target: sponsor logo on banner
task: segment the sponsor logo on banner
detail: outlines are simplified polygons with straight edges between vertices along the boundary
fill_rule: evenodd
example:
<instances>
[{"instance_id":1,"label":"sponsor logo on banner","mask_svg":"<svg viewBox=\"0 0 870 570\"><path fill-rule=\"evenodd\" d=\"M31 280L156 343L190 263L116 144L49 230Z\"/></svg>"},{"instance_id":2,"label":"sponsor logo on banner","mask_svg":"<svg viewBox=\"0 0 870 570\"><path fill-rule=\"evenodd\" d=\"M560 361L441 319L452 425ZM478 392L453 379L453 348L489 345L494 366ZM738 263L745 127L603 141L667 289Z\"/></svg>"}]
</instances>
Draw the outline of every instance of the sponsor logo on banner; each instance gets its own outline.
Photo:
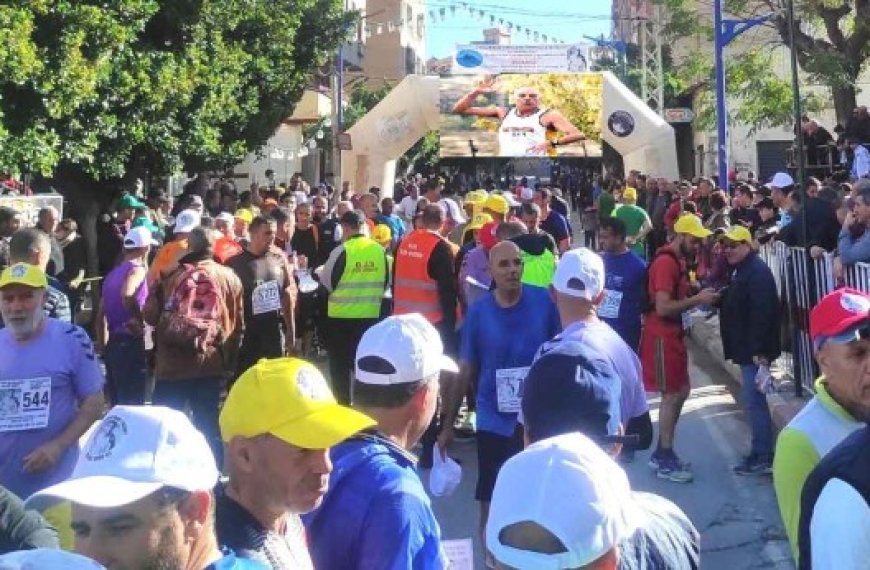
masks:
<instances>
[{"instance_id":1,"label":"sponsor logo on banner","mask_svg":"<svg viewBox=\"0 0 870 570\"><path fill-rule=\"evenodd\" d=\"M607 121L607 125L610 132L616 136L621 138L630 136L635 131L635 121L632 115L625 111L619 110L610 114Z\"/></svg>"}]
</instances>

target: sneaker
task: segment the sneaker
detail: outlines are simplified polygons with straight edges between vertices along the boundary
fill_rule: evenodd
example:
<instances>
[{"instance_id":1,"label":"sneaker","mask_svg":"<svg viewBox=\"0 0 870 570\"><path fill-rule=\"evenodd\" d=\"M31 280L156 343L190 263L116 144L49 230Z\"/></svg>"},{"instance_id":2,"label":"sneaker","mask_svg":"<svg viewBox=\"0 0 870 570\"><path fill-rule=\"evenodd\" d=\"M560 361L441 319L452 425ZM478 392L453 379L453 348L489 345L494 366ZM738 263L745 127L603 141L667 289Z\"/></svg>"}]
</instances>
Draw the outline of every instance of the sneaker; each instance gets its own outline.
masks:
<instances>
[{"instance_id":1,"label":"sneaker","mask_svg":"<svg viewBox=\"0 0 870 570\"><path fill-rule=\"evenodd\" d=\"M659 456L657 474L659 478L668 480L679 483L688 483L693 481L693 476L689 464L682 462L675 454L670 457L665 457Z\"/></svg>"},{"instance_id":2,"label":"sneaker","mask_svg":"<svg viewBox=\"0 0 870 570\"><path fill-rule=\"evenodd\" d=\"M650 456L648 463L649 468L655 471L659 470L660 455L657 449Z\"/></svg>"},{"instance_id":3,"label":"sneaker","mask_svg":"<svg viewBox=\"0 0 870 570\"><path fill-rule=\"evenodd\" d=\"M733 468L734 473L741 476L762 475L768 475L772 474L772 462L769 456L761 456L754 453L744 457L743 461Z\"/></svg>"}]
</instances>

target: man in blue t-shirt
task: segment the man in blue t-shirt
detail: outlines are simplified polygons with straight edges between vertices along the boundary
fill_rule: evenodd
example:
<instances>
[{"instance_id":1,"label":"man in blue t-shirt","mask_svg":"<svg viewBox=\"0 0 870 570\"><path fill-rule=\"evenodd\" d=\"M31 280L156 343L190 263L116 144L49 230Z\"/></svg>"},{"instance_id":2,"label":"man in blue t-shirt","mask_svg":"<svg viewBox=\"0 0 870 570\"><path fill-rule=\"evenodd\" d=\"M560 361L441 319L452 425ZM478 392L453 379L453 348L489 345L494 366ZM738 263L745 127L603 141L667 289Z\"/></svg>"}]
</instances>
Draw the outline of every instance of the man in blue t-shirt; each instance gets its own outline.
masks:
<instances>
[{"instance_id":1,"label":"man in blue t-shirt","mask_svg":"<svg viewBox=\"0 0 870 570\"><path fill-rule=\"evenodd\" d=\"M519 246L506 240L496 245L490 252L489 265L495 288L471 306L461 332L460 371L453 390L445 398L443 429L439 437L439 446L443 454L453 438L453 428L461 399L472 381L477 385L477 418L478 478L475 496L480 503L480 534L485 529L492 492L498 472L504 462L522 449L522 437L517 420L525 375L539 347L560 330L558 313L546 289L521 284L523 265Z\"/></svg>"},{"instance_id":2,"label":"man in blue t-shirt","mask_svg":"<svg viewBox=\"0 0 870 570\"><path fill-rule=\"evenodd\" d=\"M558 212L550 208L552 193L548 188L542 187L535 190L534 199L534 203L539 206L541 211L540 218L540 228L551 235L556 243L559 252L562 253L568 250L571 244L571 235L568 222L564 216Z\"/></svg>"},{"instance_id":3,"label":"man in blue t-shirt","mask_svg":"<svg viewBox=\"0 0 870 570\"><path fill-rule=\"evenodd\" d=\"M635 352L638 350L641 332L642 301L646 284L646 262L626 245L626 227L624 222L618 218L608 218L600 221L599 238L606 277L604 298L598 308L598 317L612 327Z\"/></svg>"}]
</instances>

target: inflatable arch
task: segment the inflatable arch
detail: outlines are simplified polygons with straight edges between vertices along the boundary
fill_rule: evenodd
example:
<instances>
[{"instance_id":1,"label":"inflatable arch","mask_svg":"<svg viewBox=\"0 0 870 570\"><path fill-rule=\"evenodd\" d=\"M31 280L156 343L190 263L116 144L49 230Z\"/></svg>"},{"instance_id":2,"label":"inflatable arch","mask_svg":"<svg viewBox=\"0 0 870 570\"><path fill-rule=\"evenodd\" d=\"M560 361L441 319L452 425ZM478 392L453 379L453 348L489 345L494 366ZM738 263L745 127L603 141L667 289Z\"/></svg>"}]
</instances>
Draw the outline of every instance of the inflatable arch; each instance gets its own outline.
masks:
<instances>
[{"instance_id":1,"label":"inflatable arch","mask_svg":"<svg viewBox=\"0 0 870 570\"><path fill-rule=\"evenodd\" d=\"M439 76L408 75L373 109L349 129L353 150L342 152L342 166L343 178L351 182L354 189L365 189L374 186L392 189L395 179L396 160L429 131L439 129ZM602 138L623 156L625 171L636 170L675 180L679 178L674 129L637 97L610 72L603 72L603 103L601 117Z\"/></svg>"}]
</instances>

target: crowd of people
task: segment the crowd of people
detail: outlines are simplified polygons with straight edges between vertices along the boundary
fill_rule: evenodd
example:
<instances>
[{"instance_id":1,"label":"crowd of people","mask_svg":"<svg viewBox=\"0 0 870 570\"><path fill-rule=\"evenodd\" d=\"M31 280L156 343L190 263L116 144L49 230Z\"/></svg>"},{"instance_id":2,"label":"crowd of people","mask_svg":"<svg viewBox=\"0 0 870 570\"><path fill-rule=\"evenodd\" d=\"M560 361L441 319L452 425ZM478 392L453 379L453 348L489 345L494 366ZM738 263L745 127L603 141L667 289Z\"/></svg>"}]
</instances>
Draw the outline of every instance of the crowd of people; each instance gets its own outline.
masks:
<instances>
[{"instance_id":1,"label":"crowd of people","mask_svg":"<svg viewBox=\"0 0 870 570\"><path fill-rule=\"evenodd\" d=\"M479 535L489 568L699 568L699 533L679 507L659 496L632 491L622 466L652 447L647 462L658 478L681 484L694 480L693 467L676 452L676 428L691 388L685 335L695 319L719 310L724 354L740 367L752 446L733 472L742 476L773 475L784 520L801 567L852 568L864 563L870 525L846 529L843 520L868 519L866 445L870 407L866 383L869 295L842 289L815 307L810 323L822 376L814 402L776 440L765 396L772 363L780 356L778 299L772 272L757 255L758 244L773 239L831 252L870 207L870 182L858 180L849 189L822 184L802 205L790 176L780 172L767 185L738 184L732 197L708 180L675 183L632 171L624 181L596 181L584 248L575 244L570 208L557 186L518 180L514 188L454 192L437 177L408 176L391 193L307 185L300 176L240 192L228 181L192 185L177 198L155 190L143 197L124 193L100 222L100 299L88 331L78 324L84 265L67 264L69 246L77 240L75 224L46 209L32 229L14 211L0 210L0 460L0 480L11 515L0 519L0 546L9 551L43 546L31 556L56 557L58 545L110 568L447 568L441 529L419 471L431 469L449 481L437 494L448 493L458 477L450 452L458 438L476 440ZM648 394L661 395L657 435L649 413ZM854 202L841 231L837 210ZM794 229L807 217L808 237ZM70 553L65 569L84 562Z\"/></svg>"}]
</instances>

